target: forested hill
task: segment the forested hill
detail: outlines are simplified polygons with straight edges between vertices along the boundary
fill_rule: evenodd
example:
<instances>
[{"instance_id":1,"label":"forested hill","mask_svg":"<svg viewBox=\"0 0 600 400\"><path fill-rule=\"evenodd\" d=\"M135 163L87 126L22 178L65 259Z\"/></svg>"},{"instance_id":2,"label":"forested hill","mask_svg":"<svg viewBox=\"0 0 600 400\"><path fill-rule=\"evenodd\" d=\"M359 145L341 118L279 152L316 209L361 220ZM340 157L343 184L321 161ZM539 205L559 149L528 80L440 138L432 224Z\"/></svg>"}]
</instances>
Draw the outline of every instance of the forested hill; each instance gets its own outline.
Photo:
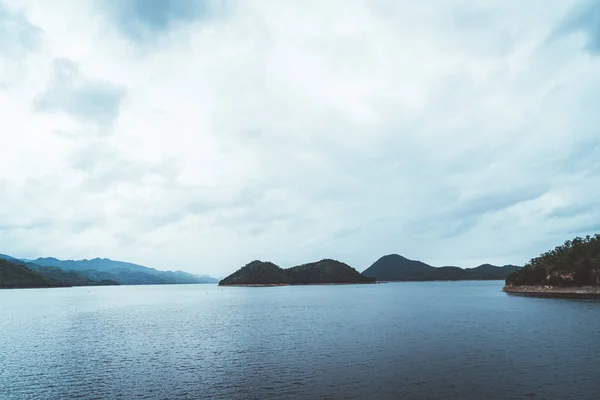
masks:
<instances>
[{"instance_id":1,"label":"forested hill","mask_svg":"<svg viewBox=\"0 0 600 400\"><path fill-rule=\"evenodd\" d=\"M66 287L70 286L69 284L50 277L44 276L29 269L23 263L16 263L0 257L0 288L8 289L19 288L39 288L62 287Z\"/></svg>"},{"instance_id":2,"label":"forested hill","mask_svg":"<svg viewBox=\"0 0 600 400\"><path fill-rule=\"evenodd\" d=\"M380 281L422 281L445 280L503 280L511 273L521 268L514 265L506 265L501 267L488 264L484 264L474 268L463 268L452 266L438 267L434 267L420 261L411 260L397 254L391 254L382 257L362 273L365 275L375 278Z\"/></svg>"},{"instance_id":3,"label":"forested hill","mask_svg":"<svg viewBox=\"0 0 600 400\"><path fill-rule=\"evenodd\" d=\"M361 274L353 268L346 264L336 260L326 259L320 261L301 265L292 268L284 269L270 262L265 262L257 260L249 263L221 281L219 285L225 286L230 285L279 285L312 284L353 283L375 283L374 279L365 276Z\"/></svg>"},{"instance_id":4,"label":"forested hill","mask_svg":"<svg viewBox=\"0 0 600 400\"><path fill-rule=\"evenodd\" d=\"M600 286L600 234L592 236L580 237L569 240L553 249L534 258L520 270L509 275L506 280L507 286L538 285L547 285L560 287L579 286Z\"/></svg>"}]
</instances>

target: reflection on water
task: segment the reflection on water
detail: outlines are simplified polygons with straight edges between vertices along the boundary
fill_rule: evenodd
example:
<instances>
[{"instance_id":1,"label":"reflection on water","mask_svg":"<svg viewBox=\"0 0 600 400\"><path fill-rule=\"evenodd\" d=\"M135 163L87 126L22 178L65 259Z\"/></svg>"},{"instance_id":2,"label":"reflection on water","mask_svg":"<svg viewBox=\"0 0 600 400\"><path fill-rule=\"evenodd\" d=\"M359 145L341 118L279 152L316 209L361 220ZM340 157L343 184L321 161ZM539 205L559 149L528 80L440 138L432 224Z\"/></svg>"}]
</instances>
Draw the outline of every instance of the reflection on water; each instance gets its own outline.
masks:
<instances>
[{"instance_id":1,"label":"reflection on water","mask_svg":"<svg viewBox=\"0 0 600 400\"><path fill-rule=\"evenodd\" d=\"M109 398L184 399L261 399L276 398L421 399L428 398L497 399L596 399L600 389L599 364L600 302L516 297L500 293L502 282L443 282L253 288L222 288L212 285L142 286L0 291L0 399L105 399Z\"/></svg>"}]
</instances>

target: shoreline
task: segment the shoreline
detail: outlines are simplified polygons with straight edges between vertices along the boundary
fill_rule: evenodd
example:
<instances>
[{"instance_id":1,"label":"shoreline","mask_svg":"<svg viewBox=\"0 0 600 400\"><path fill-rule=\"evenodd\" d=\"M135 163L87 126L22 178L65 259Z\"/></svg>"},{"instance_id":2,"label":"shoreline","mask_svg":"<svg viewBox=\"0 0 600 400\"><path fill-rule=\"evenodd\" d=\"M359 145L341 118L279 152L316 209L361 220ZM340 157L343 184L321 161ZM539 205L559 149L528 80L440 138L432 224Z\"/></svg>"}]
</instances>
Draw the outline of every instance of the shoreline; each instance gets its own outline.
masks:
<instances>
[{"instance_id":1,"label":"shoreline","mask_svg":"<svg viewBox=\"0 0 600 400\"><path fill-rule=\"evenodd\" d=\"M529 296L534 297L562 298L581 299L600 299L600 287L585 286L583 287L557 287L537 285L521 286L504 286L501 291L511 295Z\"/></svg>"},{"instance_id":2,"label":"shoreline","mask_svg":"<svg viewBox=\"0 0 600 400\"><path fill-rule=\"evenodd\" d=\"M270 284L218 284L218 286L225 287L268 287L289 286L296 286L319 285L351 285L374 284L377 282L355 282L353 283L292 283Z\"/></svg>"}]
</instances>

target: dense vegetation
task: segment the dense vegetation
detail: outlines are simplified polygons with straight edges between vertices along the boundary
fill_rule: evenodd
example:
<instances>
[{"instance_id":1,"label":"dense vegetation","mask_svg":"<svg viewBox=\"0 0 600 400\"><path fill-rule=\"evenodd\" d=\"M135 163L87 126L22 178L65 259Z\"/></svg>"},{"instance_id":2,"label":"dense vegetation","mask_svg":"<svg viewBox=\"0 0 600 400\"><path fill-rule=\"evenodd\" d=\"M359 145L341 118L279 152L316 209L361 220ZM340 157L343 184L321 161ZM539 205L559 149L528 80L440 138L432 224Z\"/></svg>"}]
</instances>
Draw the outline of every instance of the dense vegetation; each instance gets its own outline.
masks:
<instances>
[{"instance_id":1,"label":"dense vegetation","mask_svg":"<svg viewBox=\"0 0 600 400\"><path fill-rule=\"evenodd\" d=\"M485 264L475 268L469 269L465 269L451 266L439 267L434 267L419 261L411 260L396 254L391 254L381 258L363 272L364 275L372 277L380 281L422 281L445 280L482 280L505 279L511 273L518 270L521 267L510 265L501 267Z\"/></svg>"},{"instance_id":2,"label":"dense vegetation","mask_svg":"<svg viewBox=\"0 0 600 400\"><path fill-rule=\"evenodd\" d=\"M338 261L329 259L325 259L320 261L290 268L284 269L270 262L264 262L256 260L246 265L234 273L222 280L218 285L258 285L281 284L314 284L337 283L374 283L374 279L366 277L348 265Z\"/></svg>"},{"instance_id":3,"label":"dense vegetation","mask_svg":"<svg viewBox=\"0 0 600 400\"><path fill-rule=\"evenodd\" d=\"M320 261L301 265L287 269L294 279L294 282L298 284L321 283L373 283L375 279L365 276L348 265L339 261L330 259L325 259Z\"/></svg>"},{"instance_id":4,"label":"dense vegetation","mask_svg":"<svg viewBox=\"0 0 600 400\"><path fill-rule=\"evenodd\" d=\"M0 288L38 288L61 287L67 287L71 285L49 277L44 276L32 271L22 264L11 262L10 260L0 259Z\"/></svg>"},{"instance_id":5,"label":"dense vegetation","mask_svg":"<svg viewBox=\"0 0 600 400\"><path fill-rule=\"evenodd\" d=\"M578 286L600 286L600 234L584 237L586 238L577 237L572 240L568 240L563 244L533 259L520 270L509 275L506 280L507 286L536 285L545 285L561 287Z\"/></svg>"}]
</instances>

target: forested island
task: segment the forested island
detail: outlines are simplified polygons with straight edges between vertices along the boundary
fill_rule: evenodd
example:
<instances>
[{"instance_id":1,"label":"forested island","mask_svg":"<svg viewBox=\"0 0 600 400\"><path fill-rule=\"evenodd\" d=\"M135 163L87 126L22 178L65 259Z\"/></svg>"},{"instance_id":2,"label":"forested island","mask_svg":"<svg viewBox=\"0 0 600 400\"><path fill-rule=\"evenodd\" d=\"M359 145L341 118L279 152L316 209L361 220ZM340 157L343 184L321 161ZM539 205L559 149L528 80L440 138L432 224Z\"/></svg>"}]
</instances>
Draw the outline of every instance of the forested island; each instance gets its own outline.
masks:
<instances>
[{"instance_id":1,"label":"forested island","mask_svg":"<svg viewBox=\"0 0 600 400\"><path fill-rule=\"evenodd\" d=\"M379 281L438 281L475 280L505 280L509 274L519 270L521 267L513 265L497 266L489 264L484 264L474 268L462 268L454 266L435 267L420 261L409 259L397 254L391 254L382 257L361 273L367 276L372 277Z\"/></svg>"},{"instance_id":2,"label":"forested island","mask_svg":"<svg viewBox=\"0 0 600 400\"><path fill-rule=\"evenodd\" d=\"M345 263L336 260L328 259L324 259L320 261L301 265L285 269L273 263L256 260L249 263L232 274L219 282L219 286L265 286L288 285L317 284L352 284L375 283L375 279L363 275Z\"/></svg>"},{"instance_id":3,"label":"forested island","mask_svg":"<svg viewBox=\"0 0 600 400\"><path fill-rule=\"evenodd\" d=\"M592 236L580 237L569 240L553 249L534 258L521 269L508 276L503 291L510 293L545 296L562 297L600 297L600 234Z\"/></svg>"}]
</instances>

